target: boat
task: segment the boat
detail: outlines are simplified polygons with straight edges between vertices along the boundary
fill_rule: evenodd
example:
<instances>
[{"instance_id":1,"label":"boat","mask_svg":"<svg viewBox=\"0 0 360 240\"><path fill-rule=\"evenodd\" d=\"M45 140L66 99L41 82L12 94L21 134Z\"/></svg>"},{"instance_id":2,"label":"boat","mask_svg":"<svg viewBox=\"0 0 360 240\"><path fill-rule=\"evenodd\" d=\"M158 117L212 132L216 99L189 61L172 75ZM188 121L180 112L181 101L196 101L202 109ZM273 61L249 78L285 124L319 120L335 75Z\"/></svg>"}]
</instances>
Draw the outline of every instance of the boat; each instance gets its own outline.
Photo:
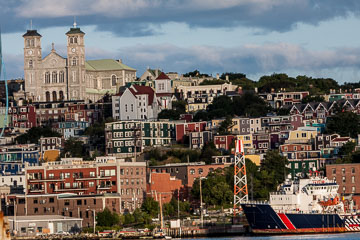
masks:
<instances>
[{"instance_id":1,"label":"boat","mask_svg":"<svg viewBox=\"0 0 360 240\"><path fill-rule=\"evenodd\" d=\"M290 175L285 182L278 187L278 191L270 193L269 201L261 202L251 201L240 203L250 227L251 231L256 234L294 234L317 233L337 233L353 231L360 231L360 217L354 212L352 212L352 206L349 208L350 212L345 212L344 199L341 199L338 193L339 186L335 180L330 180L317 174L310 174L305 178L296 178L292 180ZM353 200L348 199L351 205Z\"/></svg>"}]
</instances>

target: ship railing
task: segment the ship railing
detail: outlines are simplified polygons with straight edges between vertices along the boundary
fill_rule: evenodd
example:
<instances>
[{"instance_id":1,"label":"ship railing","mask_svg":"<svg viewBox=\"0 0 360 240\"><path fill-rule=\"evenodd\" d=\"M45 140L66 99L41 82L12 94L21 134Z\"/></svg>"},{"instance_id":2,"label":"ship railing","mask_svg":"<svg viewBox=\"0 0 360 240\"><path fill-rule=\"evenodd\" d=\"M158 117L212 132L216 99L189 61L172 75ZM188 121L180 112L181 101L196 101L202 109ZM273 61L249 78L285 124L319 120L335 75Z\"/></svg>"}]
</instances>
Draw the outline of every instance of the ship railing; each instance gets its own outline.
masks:
<instances>
[{"instance_id":1,"label":"ship railing","mask_svg":"<svg viewBox=\"0 0 360 240\"><path fill-rule=\"evenodd\" d=\"M282 191L278 192L270 192L270 195L286 195L286 192L285 191Z\"/></svg>"},{"instance_id":2,"label":"ship railing","mask_svg":"<svg viewBox=\"0 0 360 240\"><path fill-rule=\"evenodd\" d=\"M251 204L257 204L266 205L270 203L266 200L260 201L262 200L249 200L251 201L244 202L242 203Z\"/></svg>"}]
</instances>

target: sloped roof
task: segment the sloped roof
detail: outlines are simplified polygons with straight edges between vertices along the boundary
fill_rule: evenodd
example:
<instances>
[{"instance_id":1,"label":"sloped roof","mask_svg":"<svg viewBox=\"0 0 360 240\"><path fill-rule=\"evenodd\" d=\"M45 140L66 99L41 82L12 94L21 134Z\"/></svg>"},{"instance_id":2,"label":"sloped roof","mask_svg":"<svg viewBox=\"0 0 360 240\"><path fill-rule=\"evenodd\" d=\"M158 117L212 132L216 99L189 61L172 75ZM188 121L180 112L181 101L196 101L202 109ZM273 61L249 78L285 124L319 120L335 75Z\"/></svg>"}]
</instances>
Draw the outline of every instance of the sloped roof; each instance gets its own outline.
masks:
<instances>
[{"instance_id":1,"label":"sloped roof","mask_svg":"<svg viewBox=\"0 0 360 240\"><path fill-rule=\"evenodd\" d=\"M111 59L103 59L99 60L89 60L85 62L85 66L86 70L91 71L102 71L121 70L131 70L136 71L135 69L128 66L115 60Z\"/></svg>"},{"instance_id":2,"label":"sloped roof","mask_svg":"<svg viewBox=\"0 0 360 240\"><path fill-rule=\"evenodd\" d=\"M153 89L151 87L147 86L132 85L129 89L133 94L134 95L140 95L147 94L148 96L148 104L151 105L152 105L153 102L155 97L155 93Z\"/></svg>"},{"instance_id":3,"label":"sloped roof","mask_svg":"<svg viewBox=\"0 0 360 240\"><path fill-rule=\"evenodd\" d=\"M154 80L170 80L170 78L163 72L159 73L161 74Z\"/></svg>"},{"instance_id":4,"label":"sloped roof","mask_svg":"<svg viewBox=\"0 0 360 240\"><path fill-rule=\"evenodd\" d=\"M36 31L38 30L27 30L27 31L23 36L23 37L30 36L36 36L43 37Z\"/></svg>"},{"instance_id":5,"label":"sloped roof","mask_svg":"<svg viewBox=\"0 0 360 240\"><path fill-rule=\"evenodd\" d=\"M80 34L78 33L82 34L86 34L79 29L81 28L70 28L70 30L65 34Z\"/></svg>"}]
</instances>

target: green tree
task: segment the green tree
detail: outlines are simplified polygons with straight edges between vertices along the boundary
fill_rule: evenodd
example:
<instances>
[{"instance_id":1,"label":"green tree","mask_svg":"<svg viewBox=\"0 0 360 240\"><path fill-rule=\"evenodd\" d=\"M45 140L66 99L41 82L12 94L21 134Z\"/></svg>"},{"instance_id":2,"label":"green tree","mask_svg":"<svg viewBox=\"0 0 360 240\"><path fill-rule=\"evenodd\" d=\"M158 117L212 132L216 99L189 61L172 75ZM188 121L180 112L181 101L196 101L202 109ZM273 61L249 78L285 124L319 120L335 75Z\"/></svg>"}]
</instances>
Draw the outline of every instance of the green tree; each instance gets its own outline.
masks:
<instances>
[{"instance_id":1,"label":"green tree","mask_svg":"<svg viewBox=\"0 0 360 240\"><path fill-rule=\"evenodd\" d=\"M199 157L201 161L203 161L207 164L211 164L212 162L212 157L214 156L218 156L222 154L216 149L216 148L213 142L209 142L205 144L202 150L200 157Z\"/></svg>"},{"instance_id":2,"label":"green tree","mask_svg":"<svg viewBox=\"0 0 360 240\"><path fill-rule=\"evenodd\" d=\"M83 142L71 137L71 138L65 141L64 147L60 155L62 157L82 157L87 156L84 146Z\"/></svg>"},{"instance_id":3,"label":"green tree","mask_svg":"<svg viewBox=\"0 0 360 240\"><path fill-rule=\"evenodd\" d=\"M308 95L302 99L302 103L320 102L324 102L325 100L323 96L317 95Z\"/></svg>"},{"instance_id":4,"label":"green tree","mask_svg":"<svg viewBox=\"0 0 360 240\"><path fill-rule=\"evenodd\" d=\"M203 121L207 121L209 120L209 116L208 112L204 110L200 110L199 112L198 110L194 116L193 121L196 122Z\"/></svg>"},{"instance_id":5,"label":"green tree","mask_svg":"<svg viewBox=\"0 0 360 240\"><path fill-rule=\"evenodd\" d=\"M159 203L152 198L150 197L146 197L141 207L141 210L149 215L149 216L154 217L158 215L159 211Z\"/></svg>"},{"instance_id":6,"label":"green tree","mask_svg":"<svg viewBox=\"0 0 360 240\"><path fill-rule=\"evenodd\" d=\"M47 127L34 127L29 129L28 132L21 135L15 138L15 141L20 144L33 143L38 144L40 138L43 137L61 137L61 134L57 132L52 130L51 128L46 126Z\"/></svg>"},{"instance_id":7,"label":"green tree","mask_svg":"<svg viewBox=\"0 0 360 240\"><path fill-rule=\"evenodd\" d=\"M335 133L339 134L344 137L345 136L349 136L353 138L357 138L357 137L360 132L360 118L356 113L345 111L343 112L341 111L339 112L333 116L329 117L326 124L326 132L329 133Z\"/></svg>"},{"instance_id":8,"label":"green tree","mask_svg":"<svg viewBox=\"0 0 360 240\"><path fill-rule=\"evenodd\" d=\"M158 119L162 119L177 120L180 118L180 115L178 111L171 109L163 109L158 115Z\"/></svg>"},{"instance_id":9,"label":"green tree","mask_svg":"<svg viewBox=\"0 0 360 240\"><path fill-rule=\"evenodd\" d=\"M117 213L113 212L112 212L107 208L106 208L101 212L97 213L96 218L97 223L99 226L110 227L117 225L120 223L120 217Z\"/></svg>"},{"instance_id":10,"label":"green tree","mask_svg":"<svg viewBox=\"0 0 360 240\"><path fill-rule=\"evenodd\" d=\"M199 84L200 85L220 85L226 83L226 81L220 79L216 79L208 80L210 79L206 79Z\"/></svg>"},{"instance_id":11,"label":"green tree","mask_svg":"<svg viewBox=\"0 0 360 240\"><path fill-rule=\"evenodd\" d=\"M226 116L225 120L222 121L219 126L218 133L221 135L227 135L231 132L229 131L234 125L232 121L232 117L229 115L227 116Z\"/></svg>"},{"instance_id":12,"label":"green tree","mask_svg":"<svg viewBox=\"0 0 360 240\"><path fill-rule=\"evenodd\" d=\"M173 101L172 104L172 109L179 113L179 114L183 114L186 113L186 108L187 102L183 100L179 100L177 101Z\"/></svg>"},{"instance_id":13,"label":"green tree","mask_svg":"<svg viewBox=\"0 0 360 240\"><path fill-rule=\"evenodd\" d=\"M286 167L288 164L288 159L285 157L280 155L278 151L272 150L267 152L263 161L262 162L260 170L262 171L266 171L267 172L263 174L265 178L265 175L270 176L273 181L266 187L271 187L271 190L275 190L278 185L284 182L286 176L287 176L288 172L288 168Z\"/></svg>"}]
</instances>

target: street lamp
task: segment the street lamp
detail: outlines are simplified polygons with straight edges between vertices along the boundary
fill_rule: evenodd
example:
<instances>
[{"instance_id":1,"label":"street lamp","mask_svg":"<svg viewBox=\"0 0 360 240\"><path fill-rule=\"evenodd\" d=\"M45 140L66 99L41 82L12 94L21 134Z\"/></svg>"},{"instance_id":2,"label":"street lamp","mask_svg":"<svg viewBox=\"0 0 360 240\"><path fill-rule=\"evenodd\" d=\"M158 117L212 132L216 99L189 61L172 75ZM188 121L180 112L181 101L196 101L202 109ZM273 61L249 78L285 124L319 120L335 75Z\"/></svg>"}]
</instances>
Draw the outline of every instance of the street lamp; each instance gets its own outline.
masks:
<instances>
[{"instance_id":1,"label":"street lamp","mask_svg":"<svg viewBox=\"0 0 360 240\"><path fill-rule=\"evenodd\" d=\"M96 214L95 209L88 209L90 208L86 209L86 211L92 211L93 213L93 232L95 235L96 231Z\"/></svg>"}]
</instances>

